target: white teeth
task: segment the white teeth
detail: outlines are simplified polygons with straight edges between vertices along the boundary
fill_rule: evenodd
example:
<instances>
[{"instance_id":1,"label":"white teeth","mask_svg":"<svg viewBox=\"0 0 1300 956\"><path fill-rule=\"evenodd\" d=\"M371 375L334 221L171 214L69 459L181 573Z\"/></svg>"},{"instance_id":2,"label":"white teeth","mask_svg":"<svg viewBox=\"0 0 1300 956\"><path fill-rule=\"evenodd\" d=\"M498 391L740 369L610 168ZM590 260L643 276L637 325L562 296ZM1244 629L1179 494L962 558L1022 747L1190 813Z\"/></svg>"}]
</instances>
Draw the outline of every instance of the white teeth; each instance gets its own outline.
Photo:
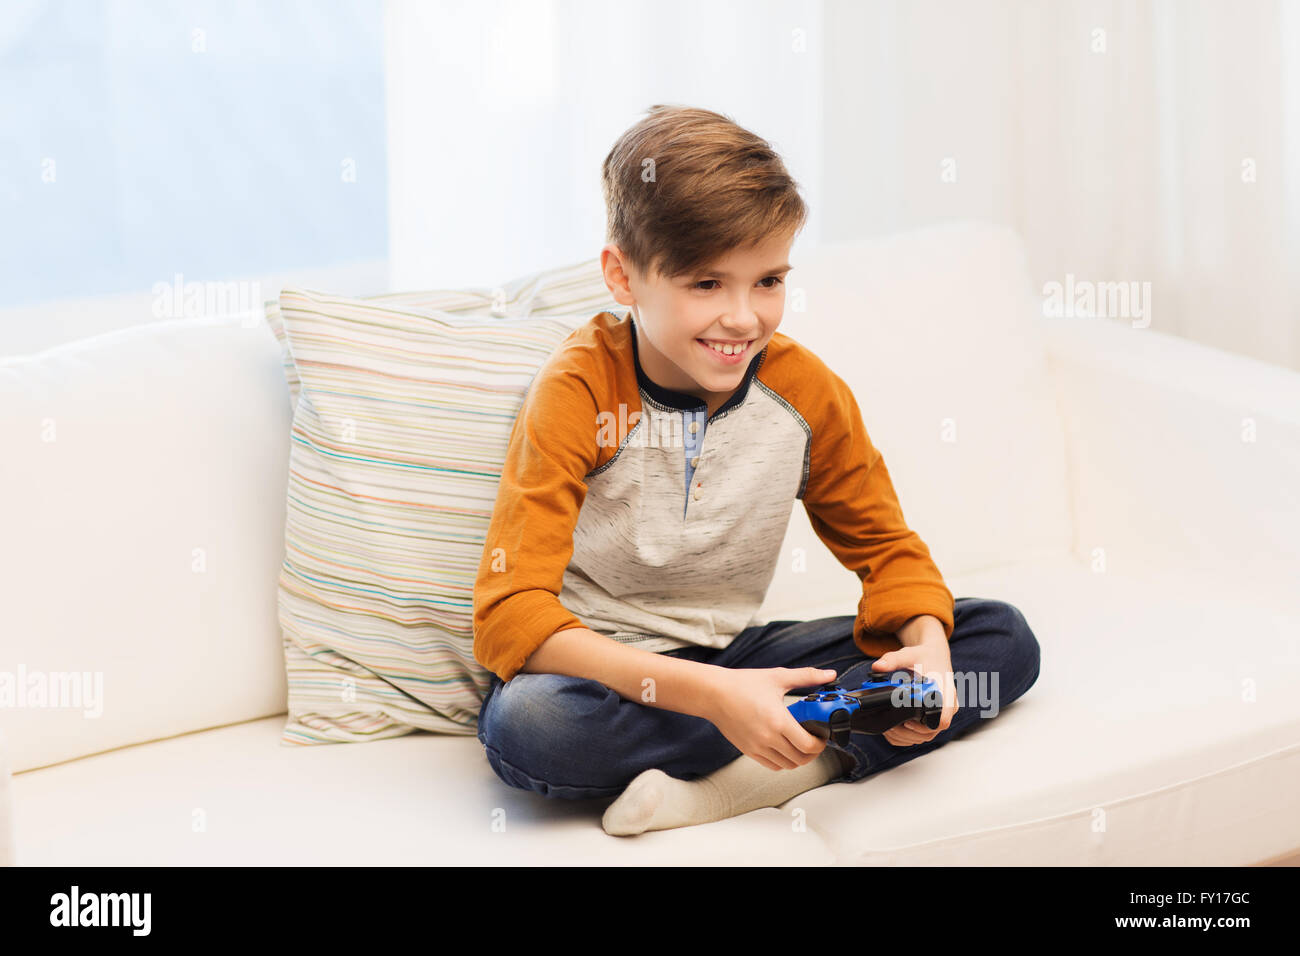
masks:
<instances>
[{"instance_id":1,"label":"white teeth","mask_svg":"<svg viewBox=\"0 0 1300 956\"><path fill-rule=\"evenodd\" d=\"M704 344L716 351L720 352L727 355L738 354L743 351L747 347L747 343L737 346L733 346L729 344L725 345L721 345L705 341Z\"/></svg>"}]
</instances>

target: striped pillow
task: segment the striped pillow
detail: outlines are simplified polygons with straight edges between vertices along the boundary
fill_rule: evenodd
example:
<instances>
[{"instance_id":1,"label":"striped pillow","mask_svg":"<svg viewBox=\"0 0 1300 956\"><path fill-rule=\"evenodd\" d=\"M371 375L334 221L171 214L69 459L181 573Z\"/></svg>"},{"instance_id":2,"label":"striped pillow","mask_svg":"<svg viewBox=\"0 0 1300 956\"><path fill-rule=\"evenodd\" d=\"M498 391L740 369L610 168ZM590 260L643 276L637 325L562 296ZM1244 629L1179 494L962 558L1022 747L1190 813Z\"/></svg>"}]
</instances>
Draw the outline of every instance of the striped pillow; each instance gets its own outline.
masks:
<instances>
[{"instance_id":1,"label":"striped pillow","mask_svg":"<svg viewBox=\"0 0 1300 956\"><path fill-rule=\"evenodd\" d=\"M287 288L279 296L279 320L300 382L292 425L284 559L279 582L279 609L288 682L288 719L281 738L284 744L354 742L398 736L417 730L472 735L490 675L472 656L472 594L510 435L525 392L541 365L567 335L601 311L509 317L459 315L384 301L346 298Z\"/></svg>"},{"instance_id":2,"label":"striped pillow","mask_svg":"<svg viewBox=\"0 0 1300 956\"><path fill-rule=\"evenodd\" d=\"M605 283L599 257L566 266L545 270L517 278L497 288L472 287L463 289L437 290L387 294L364 298L365 301L424 311L436 310L457 315L475 315L505 317L522 317L532 315L571 315L587 312L591 315L620 306L611 298ZM286 377L293 406L297 404L300 381L285 338L278 299L265 302L266 321L281 346Z\"/></svg>"}]
</instances>

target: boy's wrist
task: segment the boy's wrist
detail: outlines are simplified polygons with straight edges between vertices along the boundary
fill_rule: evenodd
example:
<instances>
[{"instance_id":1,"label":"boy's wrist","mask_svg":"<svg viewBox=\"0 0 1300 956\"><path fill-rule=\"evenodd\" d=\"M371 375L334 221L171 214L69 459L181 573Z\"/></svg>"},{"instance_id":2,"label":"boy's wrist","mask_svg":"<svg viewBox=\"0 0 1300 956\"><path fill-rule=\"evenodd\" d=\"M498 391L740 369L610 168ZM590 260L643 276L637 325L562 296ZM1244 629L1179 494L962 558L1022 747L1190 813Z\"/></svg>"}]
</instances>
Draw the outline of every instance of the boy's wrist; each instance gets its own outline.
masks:
<instances>
[{"instance_id":1,"label":"boy's wrist","mask_svg":"<svg viewBox=\"0 0 1300 956\"><path fill-rule=\"evenodd\" d=\"M920 614L909 619L897 630L897 637L904 646L916 646L926 643L934 642L947 643L943 624L937 617L927 614Z\"/></svg>"},{"instance_id":2,"label":"boy's wrist","mask_svg":"<svg viewBox=\"0 0 1300 956\"><path fill-rule=\"evenodd\" d=\"M682 659L674 662L682 666L677 668L683 678L682 683L687 690L676 702L679 706L672 708L680 712L712 721L723 697L722 685L727 669L716 665Z\"/></svg>"}]
</instances>

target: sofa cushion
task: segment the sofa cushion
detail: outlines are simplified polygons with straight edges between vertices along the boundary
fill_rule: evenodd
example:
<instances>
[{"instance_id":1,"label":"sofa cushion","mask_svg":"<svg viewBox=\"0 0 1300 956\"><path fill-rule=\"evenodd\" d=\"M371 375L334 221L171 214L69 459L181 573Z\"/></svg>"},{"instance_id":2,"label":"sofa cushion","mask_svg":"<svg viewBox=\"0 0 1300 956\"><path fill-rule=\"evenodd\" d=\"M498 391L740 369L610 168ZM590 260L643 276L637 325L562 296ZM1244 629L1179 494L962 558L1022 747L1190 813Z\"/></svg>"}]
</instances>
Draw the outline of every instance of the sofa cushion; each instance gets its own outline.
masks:
<instances>
[{"instance_id":1,"label":"sofa cushion","mask_svg":"<svg viewBox=\"0 0 1300 956\"><path fill-rule=\"evenodd\" d=\"M707 825L622 838L606 835L599 823L608 799L564 801L506 787L494 774L477 739L419 732L361 747L278 747L282 719L270 718L123 749L17 776L13 789L18 866L230 865L369 866L740 865L787 866L831 864L835 858L813 826L797 828L788 813L772 808Z\"/></svg>"},{"instance_id":2,"label":"sofa cushion","mask_svg":"<svg viewBox=\"0 0 1300 956\"><path fill-rule=\"evenodd\" d=\"M282 562L290 410L276 343L266 329L232 316L169 320L132 326L18 358L0 359L0 633L0 670L35 688L77 690L58 707L33 700L0 708L0 732L6 735L15 772L130 744L285 712L283 653L275 614L278 570Z\"/></svg>"},{"instance_id":3,"label":"sofa cushion","mask_svg":"<svg viewBox=\"0 0 1300 956\"><path fill-rule=\"evenodd\" d=\"M954 595L1003 599L1020 609L1041 644L1041 674L1030 690L999 713L927 754L852 784L832 784L791 800L837 852L838 862L851 865L1086 865L1127 866L1245 865L1300 847L1300 817L1293 811L1300 778L1300 713L1292 686L1300 662L1295 601L1252 581L1172 566L1103 573L1067 554L952 577Z\"/></svg>"},{"instance_id":4,"label":"sofa cushion","mask_svg":"<svg viewBox=\"0 0 1300 956\"><path fill-rule=\"evenodd\" d=\"M493 774L476 739L419 733L361 748L278 748L280 720L256 721L133 747L17 776L13 791L19 865L419 865L580 864L703 865L1245 865L1300 847L1294 792L1300 787L1300 723L1291 689L1296 666L1295 613L1284 595L1187 587L1183 576L1098 574L1068 556L953 579L955 594L1008 599L1024 612L1042 647L1042 673L1036 685L992 720L916 759L853 783L831 783L771 807L714 823L615 839L599 827L608 799L564 801L508 787ZM1236 634L1241 653L1227 662L1208 655L1226 629ZM340 841L330 836L341 819L366 838ZM1246 677L1253 679L1249 699L1241 694ZM1079 675L1110 674L1106 682Z\"/></svg>"},{"instance_id":5,"label":"sofa cushion","mask_svg":"<svg viewBox=\"0 0 1300 956\"><path fill-rule=\"evenodd\" d=\"M405 734L415 729L472 735L490 674L472 657L472 592L512 427L529 382L557 344L592 315L509 318L459 316L288 288L280 296L280 316L301 385L292 425L279 611L289 689L284 743L358 742Z\"/></svg>"},{"instance_id":6,"label":"sofa cushion","mask_svg":"<svg viewBox=\"0 0 1300 956\"><path fill-rule=\"evenodd\" d=\"M947 576L1068 550L1071 544L1064 439L1047 361L1041 311L1033 295L1021 240L1011 229L976 221L926 227L890 237L833 243L793 259L787 313L780 330L813 349L846 381L858 399L867 429L889 467L907 522L926 541L940 570ZM808 566L807 574L782 570L774 585L780 592L816 589L828 580Z\"/></svg>"}]
</instances>

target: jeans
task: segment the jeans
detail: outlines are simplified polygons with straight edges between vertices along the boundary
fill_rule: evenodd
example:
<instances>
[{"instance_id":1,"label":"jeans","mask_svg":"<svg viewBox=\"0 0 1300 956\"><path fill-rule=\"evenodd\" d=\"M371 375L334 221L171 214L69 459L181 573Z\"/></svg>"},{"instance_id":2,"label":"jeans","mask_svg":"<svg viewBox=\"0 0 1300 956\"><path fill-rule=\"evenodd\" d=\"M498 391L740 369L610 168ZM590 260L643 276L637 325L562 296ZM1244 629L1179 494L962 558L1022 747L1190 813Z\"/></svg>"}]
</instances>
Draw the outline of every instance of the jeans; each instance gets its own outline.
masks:
<instances>
[{"instance_id":1,"label":"jeans","mask_svg":"<svg viewBox=\"0 0 1300 956\"><path fill-rule=\"evenodd\" d=\"M709 720L629 700L597 681L565 675L520 672L504 683L494 674L480 712L477 736L495 773L509 786L567 800L616 796L640 773L653 767L682 780L698 779L735 760L741 753ZM881 735L854 732L846 749L852 768L830 782L850 782L909 761L946 743L1021 696L1039 677L1039 644L1018 608L1000 601L967 597L957 599L949 652L960 705L949 727L924 744L894 746ZM872 660L853 643L854 614L806 621L776 621L743 630L723 649L695 646L662 652L675 657L735 668L812 667L836 670L839 683L847 689L858 687L870 673ZM810 693L815 687L788 689L787 694Z\"/></svg>"}]
</instances>

